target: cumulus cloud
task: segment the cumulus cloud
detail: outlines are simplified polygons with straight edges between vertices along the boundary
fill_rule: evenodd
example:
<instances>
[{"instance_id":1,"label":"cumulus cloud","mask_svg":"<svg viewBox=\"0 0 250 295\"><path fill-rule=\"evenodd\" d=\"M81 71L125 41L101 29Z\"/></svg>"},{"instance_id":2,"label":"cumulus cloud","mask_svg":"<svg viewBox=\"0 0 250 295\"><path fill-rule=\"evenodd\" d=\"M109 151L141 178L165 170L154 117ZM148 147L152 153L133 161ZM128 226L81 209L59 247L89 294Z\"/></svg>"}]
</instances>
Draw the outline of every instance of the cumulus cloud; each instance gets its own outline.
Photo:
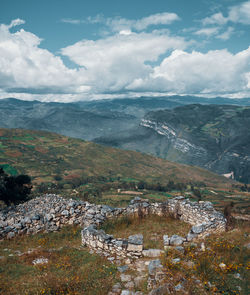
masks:
<instances>
[{"instance_id":1,"label":"cumulus cloud","mask_svg":"<svg viewBox=\"0 0 250 295\"><path fill-rule=\"evenodd\" d=\"M250 1L247 1L231 7L230 7L228 11L228 16L224 16L221 12L214 14L213 15L202 20L203 25L215 25L213 24L223 25L229 22L245 24L246 25L250 25Z\"/></svg>"},{"instance_id":2,"label":"cumulus cloud","mask_svg":"<svg viewBox=\"0 0 250 295\"><path fill-rule=\"evenodd\" d=\"M69 69L65 66L61 58L52 54L49 50L39 48L41 41L41 39L35 35L22 29L14 33L10 33L9 29L13 27L24 23L24 21L19 19L12 21L10 25L0 25L0 87L9 91L15 91L20 88L24 92L55 92L72 91L77 85L81 83L84 79L78 75L81 70Z\"/></svg>"},{"instance_id":3,"label":"cumulus cloud","mask_svg":"<svg viewBox=\"0 0 250 295\"><path fill-rule=\"evenodd\" d=\"M88 81L97 91L120 91L138 77L145 77L152 71L152 67L146 64L146 62L156 62L160 56L170 50L178 48L185 48L187 44L183 38L167 36L165 32L154 31L150 33L133 33L125 30L122 34L118 34L94 41L90 40L84 40L62 49L61 53L69 58L77 64L85 68L88 75Z\"/></svg>"},{"instance_id":4,"label":"cumulus cloud","mask_svg":"<svg viewBox=\"0 0 250 295\"><path fill-rule=\"evenodd\" d=\"M95 40L83 40L61 49L60 53L78 65L78 68L70 69L64 64L62 58L40 47L41 39L34 34L21 29L14 32L9 29L25 23L22 19L13 20L10 25L0 25L0 97L12 96L24 99L37 99L47 101L69 101L92 98L126 97L131 97L143 95L176 94L219 95L250 95L250 48L234 55L226 50L219 50L202 53L196 51L188 52L189 44L184 38L172 35L166 30L154 30L150 32L142 32L141 28L157 22L153 19L140 21L136 32L127 27L122 30L119 28L114 34ZM233 32L233 28L218 32L215 26L213 31L195 33L208 36L213 35L226 41Z\"/></svg>"},{"instance_id":5,"label":"cumulus cloud","mask_svg":"<svg viewBox=\"0 0 250 295\"><path fill-rule=\"evenodd\" d=\"M238 22L243 24L250 25L250 0L239 5L232 7L229 12L229 16L228 19L233 22L237 23Z\"/></svg>"},{"instance_id":6,"label":"cumulus cloud","mask_svg":"<svg viewBox=\"0 0 250 295\"><path fill-rule=\"evenodd\" d=\"M234 55L226 50L220 50L210 51L207 53L202 53L194 51L191 54L181 50L174 50L171 55L163 60L159 66L155 67L153 72L145 79L137 79L127 88L131 90L144 91L148 90L152 91L157 89L163 92L172 92L180 94L186 93L193 94L211 94L216 95L245 92L249 94L250 92L249 84L250 74L250 47L248 49Z\"/></svg>"},{"instance_id":7,"label":"cumulus cloud","mask_svg":"<svg viewBox=\"0 0 250 295\"><path fill-rule=\"evenodd\" d=\"M223 32L221 32L221 28L219 27L209 27L203 28L193 33L195 35L200 36L204 36L210 38L210 37L214 37L218 39L226 41L226 40L230 39L230 38L234 32L234 28L230 26Z\"/></svg>"}]
</instances>

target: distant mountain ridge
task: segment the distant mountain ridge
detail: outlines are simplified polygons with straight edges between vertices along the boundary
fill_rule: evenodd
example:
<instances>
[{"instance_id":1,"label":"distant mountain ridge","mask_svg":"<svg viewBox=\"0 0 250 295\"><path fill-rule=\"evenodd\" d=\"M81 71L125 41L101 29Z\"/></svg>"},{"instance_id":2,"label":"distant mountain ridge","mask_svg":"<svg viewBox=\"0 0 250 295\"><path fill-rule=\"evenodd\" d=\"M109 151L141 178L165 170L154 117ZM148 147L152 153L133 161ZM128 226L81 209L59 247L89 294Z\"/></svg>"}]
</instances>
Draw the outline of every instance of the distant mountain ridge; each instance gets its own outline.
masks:
<instances>
[{"instance_id":1,"label":"distant mountain ridge","mask_svg":"<svg viewBox=\"0 0 250 295\"><path fill-rule=\"evenodd\" d=\"M67 103L47 103L36 101L23 101L11 98L0 100L0 127L7 128L20 128L50 131L73 137L95 142L124 149L139 151L182 163L199 166L221 174L232 173L237 180L248 183L250 182L249 146L249 113L250 99L235 100L223 98L203 98L188 96L172 96L168 97L143 97L131 99L113 99Z\"/></svg>"},{"instance_id":2,"label":"distant mountain ridge","mask_svg":"<svg viewBox=\"0 0 250 295\"><path fill-rule=\"evenodd\" d=\"M125 149L132 149L156 155L160 157L186 164L200 166L220 174L231 173L237 180L250 183L250 107L231 106L205 105L194 104L175 108L171 110L165 110L150 112L141 120L140 126L136 129L132 135L126 135L110 138L102 138L97 140L99 143L108 144Z\"/></svg>"}]
</instances>

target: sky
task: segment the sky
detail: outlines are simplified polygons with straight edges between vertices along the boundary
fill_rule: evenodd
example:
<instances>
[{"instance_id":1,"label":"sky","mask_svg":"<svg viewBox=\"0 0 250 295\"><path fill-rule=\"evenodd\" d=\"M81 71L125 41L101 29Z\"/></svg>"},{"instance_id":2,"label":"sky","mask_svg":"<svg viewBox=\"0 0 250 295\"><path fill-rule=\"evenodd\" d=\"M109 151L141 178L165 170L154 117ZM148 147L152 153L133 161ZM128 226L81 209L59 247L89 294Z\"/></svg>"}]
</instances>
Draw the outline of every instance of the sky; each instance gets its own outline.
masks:
<instances>
[{"instance_id":1,"label":"sky","mask_svg":"<svg viewBox=\"0 0 250 295\"><path fill-rule=\"evenodd\" d=\"M148 96L191 95L206 97L214 97L219 96L239 99L250 96L250 1L232 0L122 0L8 0L0 0L0 99L11 97L27 100L67 102L83 100Z\"/></svg>"}]
</instances>

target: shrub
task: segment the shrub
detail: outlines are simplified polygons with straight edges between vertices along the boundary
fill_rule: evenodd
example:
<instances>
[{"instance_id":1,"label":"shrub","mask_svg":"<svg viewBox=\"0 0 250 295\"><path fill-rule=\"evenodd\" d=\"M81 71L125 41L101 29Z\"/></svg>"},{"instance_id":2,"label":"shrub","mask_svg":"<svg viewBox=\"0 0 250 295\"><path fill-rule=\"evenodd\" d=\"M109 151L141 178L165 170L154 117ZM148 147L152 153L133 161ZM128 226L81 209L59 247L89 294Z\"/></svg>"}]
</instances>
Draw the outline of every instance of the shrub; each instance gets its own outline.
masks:
<instances>
[{"instance_id":1,"label":"shrub","mask_svg":"<svg viewBox=\"0 0 250 295\"><path fill-rule=\"evenodd\" d=\"M12 204L17 204L21 202L23 202L27 200L32 188L31 182L31 178L27 175L10 176L6 174L2 168L0 168L0 200L1 200L8 206Z\"/></svg>"}]
</instances>

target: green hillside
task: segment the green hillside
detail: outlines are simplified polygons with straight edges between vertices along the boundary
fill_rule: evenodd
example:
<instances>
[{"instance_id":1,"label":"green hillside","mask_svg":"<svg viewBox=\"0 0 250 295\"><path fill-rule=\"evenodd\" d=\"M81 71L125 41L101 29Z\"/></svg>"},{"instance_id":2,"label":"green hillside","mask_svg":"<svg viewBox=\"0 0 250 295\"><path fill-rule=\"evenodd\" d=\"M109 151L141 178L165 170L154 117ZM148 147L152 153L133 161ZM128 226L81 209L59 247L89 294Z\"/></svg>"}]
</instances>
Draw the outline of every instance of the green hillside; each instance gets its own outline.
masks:
<instances>
[{"instance_id":1,"label":"green hillside","mask_svg":"<svg viewBox=\"0 0 250 295\"><path fill-rule=\"evenodd\" d=\"M169 161L133 151L126 151L108 147L85 141L71 138L48 132L17 129L0 129L0 165L5 167L6 172L14 174L19 173L25 173L32 176L34 185L43 182L55 182L58 180L70 180L82 177L94 176L119 177L122 179L143 180L151 182L157 182L165 183L171 180L178 182L204 182L207 186L227 187L231 187L231 182L225 178L200 168L169 162Z\"/></svg>"}]
</instances>

